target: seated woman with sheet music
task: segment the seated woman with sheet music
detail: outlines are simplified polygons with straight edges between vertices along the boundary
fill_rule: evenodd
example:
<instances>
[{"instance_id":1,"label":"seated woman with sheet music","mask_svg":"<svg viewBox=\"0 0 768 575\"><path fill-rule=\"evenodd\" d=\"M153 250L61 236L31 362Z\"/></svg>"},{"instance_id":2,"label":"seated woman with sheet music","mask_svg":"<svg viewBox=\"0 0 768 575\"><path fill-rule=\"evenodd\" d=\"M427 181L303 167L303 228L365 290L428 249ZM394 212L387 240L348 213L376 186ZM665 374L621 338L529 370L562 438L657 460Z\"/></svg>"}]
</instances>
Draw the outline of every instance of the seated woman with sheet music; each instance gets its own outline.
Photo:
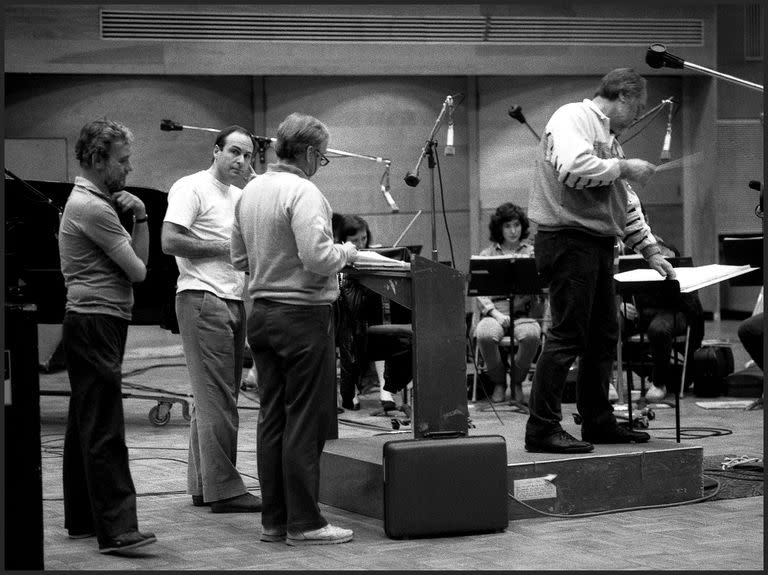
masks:
<instances>
[{"instance_id":1,"label":"seated woman with sheet music","mask_svg":"<svg viewBox=\"0 0 768 575\"><path fill-rule=\"evenodd\" d=\"M361 407L356 393L362 390L362 379L373 360L380 386L380 401L384 411L397 409L393 394L406 387L412 378L412 360L410 335L406 333L378 334L368 334L368 326L382 323L388 314L393 323L410 323L410 312L396 304L388 302L342 273L340 277L340 297L337 303L337 342L340 358L340 391L343 408L356 410ZM358 215L334 214L334 237L341 243L348 241L354 243L359 250L371 247L372 237L368 223Z\"/></svg>"},{"instance_id":2,"label":"seated woman with sheet music","mask_svg":"<svg viewBox=\"0 0 768 575\"><path fill-rule=\"evenodd\" d=\"M504 336L511 335L517 347L511 372L512 386L512 399L518 403L523 403L522 385L541 342L541 327L537 318L543 318L546 299L541 295L516 295L511 298L507 296L477 297L473 319L473 333L486 367L485 373L480 376L483 384L493 385L492 402L504 402L507 388L506 371L498 345ZM481 252L481 256L506 256L530 258L534 255L533 245L528 242L529 221L523 209L515 204L507 202L499 206L491 218L489 225L491 245ZM514 304L510 310L510 298Z\"/></svg>"}]
</instances>

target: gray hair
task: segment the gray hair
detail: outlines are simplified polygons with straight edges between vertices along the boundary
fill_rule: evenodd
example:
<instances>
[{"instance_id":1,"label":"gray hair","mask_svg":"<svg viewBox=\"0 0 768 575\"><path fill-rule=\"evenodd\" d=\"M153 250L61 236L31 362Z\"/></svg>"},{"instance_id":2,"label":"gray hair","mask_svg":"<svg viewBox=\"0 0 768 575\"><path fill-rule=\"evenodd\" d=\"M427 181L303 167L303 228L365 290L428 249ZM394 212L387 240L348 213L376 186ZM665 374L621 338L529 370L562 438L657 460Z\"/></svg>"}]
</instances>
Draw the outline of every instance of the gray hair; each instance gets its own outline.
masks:
<instances>
[{"instance_id":1,"label":"gray hair","mask_svg":"<svg viewBox=\"0 0 768 575\"><path fill-rule=\"evenodd\" d=\"M305 114L293 113L284 119L278 128L275 149L277 157L283 159L294 159L302 155L310 145L319 149L329 138L329 132L326 126L316 118Z\"/></svg>"}]
</instances>

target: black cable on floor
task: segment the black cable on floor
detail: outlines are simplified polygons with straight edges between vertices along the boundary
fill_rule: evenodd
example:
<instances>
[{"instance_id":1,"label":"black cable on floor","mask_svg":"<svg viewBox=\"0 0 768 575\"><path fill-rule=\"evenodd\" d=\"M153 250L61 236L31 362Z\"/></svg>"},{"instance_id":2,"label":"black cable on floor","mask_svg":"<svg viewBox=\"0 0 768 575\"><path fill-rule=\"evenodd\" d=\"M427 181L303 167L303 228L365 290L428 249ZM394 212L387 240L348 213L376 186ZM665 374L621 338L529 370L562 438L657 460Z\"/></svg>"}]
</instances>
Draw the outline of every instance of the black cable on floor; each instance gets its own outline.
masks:
<instances>
[{"instance_id":1,"label":"black cable on floor","mask_svg":"<svg viewBox=\"0 0 768 575\"><path fill-rule=\"evenodd\" d=\"M687 439L702 439L712 437L719 437L733 434L732 430L725 428L703 427L680 427L680 434L681 438L685 437ZM648 431L665 430L675 430L675 427L657 427L648 429ZM654 438L668 440L676 440L676 437L656 436L654 434ZM698 434L691 432L699 432Z\"/></svg>"},{"instance_id":2,"label":"black cable on floor","mask_svg":"<svg viewBox=\"0 0 768 575\"><path fill-rule=\"evenodd\" d=\"M122 373L122 377L125 378L134 375L142 374L150 370L168 367L187 367L187 363L166 363L162 364L155 364L139 368Z\"/></svg>"},{"instance_id":3,"label":"black cable on floor","mask_svg":"<svg viewBox=\"0 0 768 575\"><path fill-rule=\"evenodd\" d=\"M558 518L580 518L596 516L622 512L664 508L668 508L685 505L703 502L712 498L720 492L721 484L715 479L702 474L702 476L712 480L716 484L713 492L700 498L679 502L622 508L601 511L570 514L559 514L546 512L536 508L518 499L510 492L507 493L510 498L517 503L543 516Z\"/></svg>"}]
</instances>

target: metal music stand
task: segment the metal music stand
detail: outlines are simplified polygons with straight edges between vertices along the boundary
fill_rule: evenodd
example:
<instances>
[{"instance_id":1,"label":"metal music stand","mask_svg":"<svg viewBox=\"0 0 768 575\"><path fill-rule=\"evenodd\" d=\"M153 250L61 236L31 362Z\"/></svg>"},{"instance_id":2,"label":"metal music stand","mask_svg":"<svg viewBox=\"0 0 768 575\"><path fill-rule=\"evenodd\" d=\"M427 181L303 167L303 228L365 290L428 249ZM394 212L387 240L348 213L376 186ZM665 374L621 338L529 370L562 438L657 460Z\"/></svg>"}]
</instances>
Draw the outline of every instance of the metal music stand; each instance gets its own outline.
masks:
<instances>
[{"instance_id":1,"label":"metal music stand","mask_svg":"<svg viewBox=\"0 0 768 575\"><path fill-rule=\"evenodd\" d=\"M468 296L508 296L510 305L510 315L512 314L515 295L538 294L544 292L544 285L537 272L535 259L530 257L480 257L471 257L469 271ZM529 413L526 408L522 413Z\"/></svg>"},{"instance_id":2,"label":"metal music stand","mask_svg":"<svg viewBox=\"0 0 768 575\"><path fill-rule=\"evenodd\" d=\"M666 301L673 305L681 298L680 285L677 280L624 282L614 280L617 294L624 298L642 294L662 301ZM684 383L686 366L684 362L683 374L680 386L675 393L675 416L676 442L680 444L680 395ZM628 390L628 418L631 429L633 424L631 390ZM617 369L621 370L622 366L620 362ZM688 332L686 338L686 347L688 344ZM647 267L644 260L639 261ZM673 323L676 319L676 313L673 317ZM621 334L618 341L621 346ZM675 363L677 363L677 355L675 354ZM673 334L676 330L673 324ZM671 260L676 258L668 258Z\"/></svg>"},{"instance_id":3,"label":"metal music stand","mask_svg":"<svg viewBox=\"0 0 768 575\"><path fill-rule=\"evenodd\" d=\"M764 239L762 235L740 236L721 236L722 253L725 264L730 265L748 265L759 269L759 273L751 273L729 279L729 286L763 286L763 243Z\"/></svg>"},{"instance_id":4,"label":"metal music stand","mask_svg":"<svg viewBox=\"0 0 768 575\"><path fill-rule=\"evenodd\" d=\"M542 293L545 287L537 272L534 258L498 257L471 257L470 262L468 292L468 296L491 296L533 294Z\"/></svg>"}]
</instances>

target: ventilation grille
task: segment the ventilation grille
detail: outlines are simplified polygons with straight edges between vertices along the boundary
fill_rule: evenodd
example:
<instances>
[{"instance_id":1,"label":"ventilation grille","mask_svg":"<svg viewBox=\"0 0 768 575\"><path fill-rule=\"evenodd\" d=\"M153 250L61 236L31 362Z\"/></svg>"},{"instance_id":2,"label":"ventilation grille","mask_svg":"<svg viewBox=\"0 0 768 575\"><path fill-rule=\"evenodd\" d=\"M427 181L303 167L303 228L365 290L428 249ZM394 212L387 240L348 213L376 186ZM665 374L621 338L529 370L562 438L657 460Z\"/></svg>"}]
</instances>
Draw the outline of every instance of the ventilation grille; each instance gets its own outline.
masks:
<instances>
[{"instance_id":1,"label":"ventilation grille","mask_svg":"<svg viewBox=\"0 0 768 575\"><path fill-rule=\"evenodd\" d=\"M182 40L245 41L350 42L444 42L469 43L482 41L486 25L484 18L372 16L328 15L218 14L168 12L129 12L101 10L102 39Z\"/></svg>"},{"instance_id":2,"label":"ventilation grille","mask_svg":"<svg viewBox=\"0 0 768 575\"><path fill-rule=\"evenodd\" d=\"M676 46L703 46L703 21L699 19L672 19L503 17L340 15L280 15L276 14L130 11L101 9L101 39L121 40L200 41L259 41L331 42L444 43L466 44L487 43L522 45L587 45L628 46L645 45L656 42Z\"/></svg>"},{"instance_id":3,"label":"ventilation grille","mask_svg":"<svg viewBox=\"0 0 768 575\"><path fill-rule=\"evenodd\" d=\"M515 44L588 45L608 45L621 46L645 45L656 43L679 46L703 46L703 21L694 19L637 19L615 18L564 18L542 17L493 17L487 41Z\"/></svg>"},{"instance_id":4,"label":"ventilation grille","mask_svg":"<svg viewBox=\"0 0 768 575\"><path fill-rule=\"evenodd\" d=\"M761 13L761 7L758 3L745 6L745 24L744 28L745 32L744 41L744 52L746 61L761 61L763 58L763 41L764 25Z\"/></svg>"}]
</instances>

